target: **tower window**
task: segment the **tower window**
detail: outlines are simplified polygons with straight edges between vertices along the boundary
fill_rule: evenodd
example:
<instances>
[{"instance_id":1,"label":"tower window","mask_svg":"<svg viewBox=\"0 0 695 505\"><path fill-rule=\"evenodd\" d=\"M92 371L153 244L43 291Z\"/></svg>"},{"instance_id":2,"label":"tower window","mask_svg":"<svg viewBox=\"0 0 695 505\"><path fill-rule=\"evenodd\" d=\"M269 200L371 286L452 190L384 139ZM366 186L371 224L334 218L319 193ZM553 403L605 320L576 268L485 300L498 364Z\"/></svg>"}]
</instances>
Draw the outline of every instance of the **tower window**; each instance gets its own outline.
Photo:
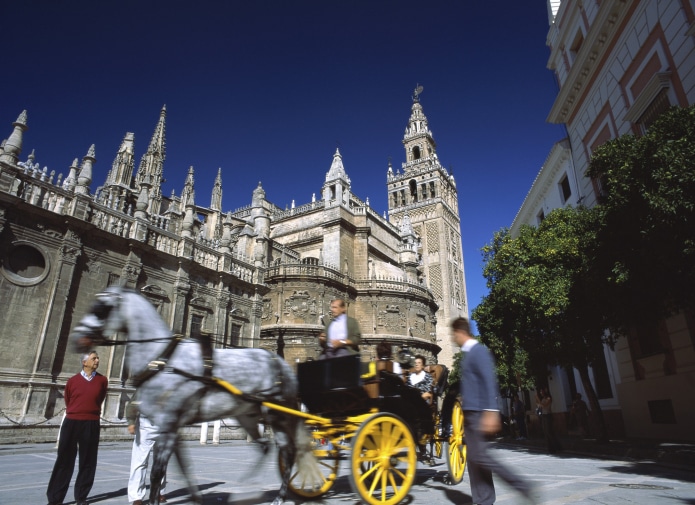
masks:
<instances>
[{"instance_id":1,"label":"tower window","mask_svg":"<svg viewBox=\"0 0 695 505\"><path fill-rule=\"evenodd\" d=\"M409 183L411 200L413 202L418 202L417 184L415 180L411 180Z\"/></svg>"},{"instance_id":2,"label":"tower window","mask_svg":"<svg viewBox=\"0 0 695 505\"><path fill-rule=\"evenodd\" d=\"M537 215L537 223L540 225L545 218L545 216L544 211L541 209Z\"/></svg>"},{"instance_id":3,"label":"tower window","mask_svg":"<svg viewBox=\"0 0 695 505\"><path fill-rule=\"evenodd\" d=\"M435 183L434 182L430 182L430 198L432 198L436 197L435 187Z\"/></svg>"},{"instance_id":4,"label":"tower window","mask_svg":"<svg viewBox=\"0 0 695 505\"><path fill-rule=\"evenodd\" d=\"M413 149L413 159L415 159L416 160L421 158L421 151L419 146L415 146Z\"/></svg>"}]
</instances>

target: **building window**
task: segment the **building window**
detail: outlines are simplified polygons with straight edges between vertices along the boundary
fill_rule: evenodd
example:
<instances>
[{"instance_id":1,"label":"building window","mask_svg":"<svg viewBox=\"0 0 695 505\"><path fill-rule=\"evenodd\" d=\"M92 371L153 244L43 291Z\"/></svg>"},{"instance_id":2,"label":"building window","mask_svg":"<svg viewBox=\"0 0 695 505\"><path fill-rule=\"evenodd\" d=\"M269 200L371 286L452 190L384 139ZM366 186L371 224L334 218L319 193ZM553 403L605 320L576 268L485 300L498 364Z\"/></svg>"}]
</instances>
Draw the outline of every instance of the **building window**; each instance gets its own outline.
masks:
<instances>
[{"instance_id":1,"label":"building window","mask_svg":"<svg viewBox=\"0 0 695 505\"><path fill-rule=\"evenodd\" d=\"M430 182L430 198L434 198L436 196L435 191L435 184L434 182Z\"/></svg>"},{"instance_id":2,"label":"building window","mask_svg":"<svg viewBox=\"0 0 695 505\"><path fill-rule=\"evenodd\" d=\"M541 209L537 215L537 224L541 224L544 219L545 219L545 215L543 209Z\"/></svg>"},{"instance_id":3,"label":"building window","mask_svg":"<svg viewBox=\"0 0 695 505\"><path fill-rule=\"evenodd\" d=\"M662 89L654 100L642 115L637 121L641 128L643 135L647 130L656 119L670 107L670 102L668 96L668 88Z\"/></svg>"},{"instance_id":4,"label":"building window","mask_svg":"<svg viewBox=\"0 0 695 505\"><path fill-rule=\"evenodd\" d=\"M613 393L610 381L610 378L606 361L605 354L601 354L596 361L597 362L592 363L592 368L594 379L596 394L599 399L606 399L613 398Z\"/></svg>"},{"instance_id":5,"label":"building window","mask_svg":"<svg viewBox=\"0 0 695 505\"><path fill-rule=\"evenodd\" d=\"M569 180L566 173L561 180L558 186L559 186L561 196L563 204L567 202L571 195L571 190Z\"/></svg>"},{"instance_id":6,"label":"building window","mask_svg":"<svg viewBox=\"0 0 695 505\"><path fill-rule=\"evenodd\" d=\"M107 287L114 286L118 286L120 283L120 275L115 273L109 273L107 283Z\"/></svg>"},{"instance_id":7,"label":"building window","mask_svg":"<svg viewBox=\"0 0 695 505\"><path fill-rule=\"evenodd\" d=\"M415 146L413 149L413 159L416 160L421 158L421 151L419 146Z\"/></svg>"},{"instance_id":8,"label":"building window","mask_svg":"<svg viewBox=\"0 0 695 505\"><path fill-rule=\"evenodd\" d=\"M231 326L230 339L230 343L232 347L242 347L241 336L241 330L242 326L239 324L232 324Z\"/></svg>"},{"instance_id":9,"label":"building window","mask_svg":"<svg viewBox=\"0 0 695 505\"><path fill-rule=\"evenodd\" d=\"M671 85L670 80L671 72L660 72L653 75L640 94L636 98L625 115L625 120L634 123L643 134L647 129L661 113L665 112L671 104L669 97Z\"/></svg>"},{"instance_id":10,"label":"building window","mask_svg":"<svg viewBox=\"0 0 695 505\"><path fill-rule=\"evenodd\" d=\"M203 321L204 317L201 315L194 314L191 316L190 327L190 336L195 338L199 337L203 327Z\"/></svg>"},{"instance_id":11,"label":"building window","mask_svg":"<svg viewBox=\"0 0 695 505\"><path fill-rule=\"evenodd\" d=\"M4 258L1 269L4 276L10 281L15 284L24 286L35 285L45 279L49 271L49 262L48 258L43 251L31 244L23 242L18 242L11 245Z\"/></svg>"},{"instance_id":12,"label":"building window","mask_svg":"<svg viewBox=\"0 0 695 505\"><path fill-rule=\"evenodd\" d=\"M652 423L657 424L676 424L675 414L672 403L670 399L664 400L656 400L647 402Z\"/></svg>"},{"instance_id":13,"label":"building window","mask_svg":"<svg viewBox=\"0 0 695 505\"><path fill-rule=\"evenodd\" d=\"M661 342L660 328L658 324L639 324L634 327L632 334L634 340L637 345L634 348L635 359L638 359L659 354L665 352Z\"/></svg>"}]
</instances>

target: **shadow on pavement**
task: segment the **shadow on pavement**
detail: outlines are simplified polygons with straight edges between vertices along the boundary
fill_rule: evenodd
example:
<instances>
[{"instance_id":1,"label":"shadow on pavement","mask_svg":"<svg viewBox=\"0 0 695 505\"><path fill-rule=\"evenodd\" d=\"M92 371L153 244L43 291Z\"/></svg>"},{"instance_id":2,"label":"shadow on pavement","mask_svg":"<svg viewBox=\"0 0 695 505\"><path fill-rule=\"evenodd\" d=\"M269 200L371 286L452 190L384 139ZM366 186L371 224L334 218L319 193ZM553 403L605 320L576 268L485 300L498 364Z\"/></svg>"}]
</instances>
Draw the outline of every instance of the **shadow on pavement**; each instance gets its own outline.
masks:
<instances>
[{"instance_id":1,"label":"shadow on pavement","mask_svg":"<svg viewBox=\"0 0 695 505\"><path fill-rule=\"evenodd\" d=\"M122 496L127 497L127 486L122 488L108 493L102 493L94 495L89 495L89 502L95 503L101 501Z\"/></svg>"},{"instance_id":2,"label":"shadow on pavement","mask_svg":"<svg viewBox=\"0 0 695 505\"><path fill-rule=\"evenodd\" d=\"M695 482L695 473L684 469L666 467L662 464L647 461L645 462L633 462L626 465L614 466L607 466L603 469L618 473L643 475L651 477L658 477L662 478L675 479L686 482Z\"/></svg>"}]
</instances>

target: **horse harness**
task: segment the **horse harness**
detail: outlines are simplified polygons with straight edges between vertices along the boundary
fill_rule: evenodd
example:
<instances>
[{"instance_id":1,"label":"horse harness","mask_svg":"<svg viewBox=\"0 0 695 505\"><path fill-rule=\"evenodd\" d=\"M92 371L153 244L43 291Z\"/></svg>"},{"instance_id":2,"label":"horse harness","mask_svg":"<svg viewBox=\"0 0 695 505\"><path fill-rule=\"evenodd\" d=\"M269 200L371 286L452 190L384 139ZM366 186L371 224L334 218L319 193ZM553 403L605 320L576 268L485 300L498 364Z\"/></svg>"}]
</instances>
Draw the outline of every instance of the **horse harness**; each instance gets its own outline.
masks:
<instances>
[{"instance_id":1,"label":"horse harness","mask_svg":"<svg viewBox=\"0 0 695 505\"><path fill-rule=\"evenodd\" d=\"M161 371L165 371L178 374L188 379L200 382L207 386L218 387L247 401L261 403L266 402L266 399L257 394L244 393L233 385L222 379L212 376L213 351L209 334L201 333L200 337L195 339L200 344L202 353L204 372L203 376L196 375L181 369L167 366L177 347L186 337L181 334L174 334L167 346L158 358L149 362L147 368L132 378L133 385L137 388L144 384ZM115 293L115 302L107 303L108 296L112 293L101 293L90 311L101 321L105 321L109 314L120 302L123 296L119 293ZM114 340L106 339L102 337L102 345L126 345L128 341L123 342ZM277 365L278 356L274 356L272 362L281 379L283 379L282 368ZM281 381L273 385L272 389L263 393L271 394L275 388L283 386ZM140 341L140 343L162 341L158 339Z\"/></svg>"}]
</instances>

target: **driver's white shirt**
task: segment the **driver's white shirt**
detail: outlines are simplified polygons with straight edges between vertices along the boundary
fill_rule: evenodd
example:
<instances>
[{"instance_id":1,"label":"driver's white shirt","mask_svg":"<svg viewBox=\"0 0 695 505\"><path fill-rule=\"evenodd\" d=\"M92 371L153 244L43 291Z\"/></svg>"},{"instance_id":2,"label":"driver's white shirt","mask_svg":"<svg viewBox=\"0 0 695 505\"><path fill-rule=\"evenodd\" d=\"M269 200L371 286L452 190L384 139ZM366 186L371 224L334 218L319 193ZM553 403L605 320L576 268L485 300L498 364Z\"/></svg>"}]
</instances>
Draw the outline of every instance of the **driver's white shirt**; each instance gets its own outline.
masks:
<instances>
[{"instance_id":1,"label":"driver's white shirt","mask_svg":"<svg viewBox=\"0 0 695 505\"><path fill-rule=\"evenodd\" d=\"M336 341L347 340L347 318L346 314L339 314L330 324L328 328L328 342L330 347L336 347L333 343Z\"/></svg>"}]
</instances>

